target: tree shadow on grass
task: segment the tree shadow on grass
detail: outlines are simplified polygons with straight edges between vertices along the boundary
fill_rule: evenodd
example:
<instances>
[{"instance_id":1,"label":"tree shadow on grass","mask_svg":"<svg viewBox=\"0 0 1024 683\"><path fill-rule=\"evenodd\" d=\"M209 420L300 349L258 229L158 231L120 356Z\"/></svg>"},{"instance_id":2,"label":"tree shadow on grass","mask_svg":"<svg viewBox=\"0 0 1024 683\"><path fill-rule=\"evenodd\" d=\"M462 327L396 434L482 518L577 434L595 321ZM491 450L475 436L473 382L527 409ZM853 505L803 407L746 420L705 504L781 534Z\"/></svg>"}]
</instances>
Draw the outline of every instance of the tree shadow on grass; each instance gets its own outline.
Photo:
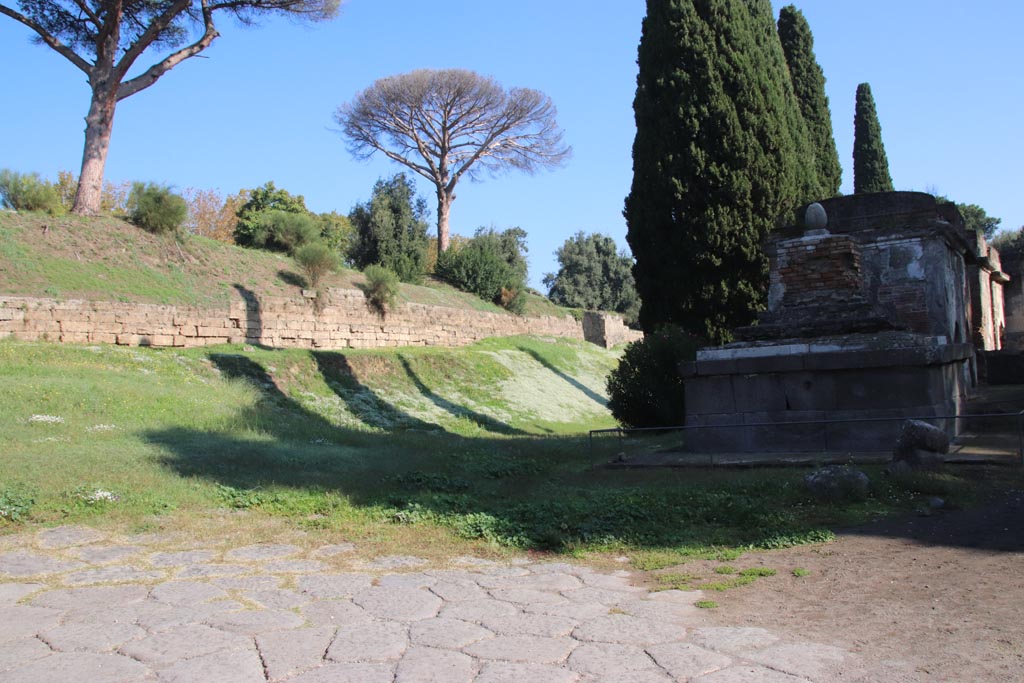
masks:
<instances>
[{"instance_id":1,"label":"tree shadow on grass","mask_svg":"<svg viewBox=\"0 0 1024 683\"><path fill-rule=\"evenodd\" d=\"M288 271L282 269L277 272L277 278L286 284L300 288L307 288L307 283L305 278L301 275L294 272Z\"/></svg>"},{"instance_id":2,"label":"tree shadow on grass","mask_svg":"<svg viewBox=\"0 0 1024 683\"><path fill-rule=\"evenodd\" d=\"M321 376L334 393L345 403L350 413L356 416L365 424L372 427L389 430L397 429L424 431L443 431L442 427L409 415L385 400L358 380L357 373L344 353L331 351L313 351L309 353L316 364Z\"/></svg>"},{"instance_id":3,"label":"tree shadow on grass","mask_svg":"<svg viewBox=\"0 0 1024 683\"><path fill-rule=\"evenodd\" d=\"M399 360L406 374L421 394L435 405L457 418L465 418L470 420L490 432L498 434L515 435L528 435L525 431L515 428L490 416L475 411L467 407L456 404L435 393L425 384L412 367L407 358L399 355Z\"/></svg>"},{"instance_id":4,"label":"tree shadow on grass","mask_svg":"<svg viewBox=\"0 0 1024 683\"><path fill-rule=\"evenodd\" d=\"M541 355L532 349L521 346L517 350L527 354L543 366L595 402L603 406L607 406L607 399L569 375L559 369Z\"/></svg>"},{"instance_id":5,"label":"tree shadow on grass","mask_svg":"<svg viewBox=\"0 0 1024 683\"><path fill-rule=\"evenodd\" d=\"M331 501L343 495L350 506L380 510L382 525L389 519L415 524L422 520L444 520L457 535L522 547L557 550L597 539L598 543L625 543L636 548L670 548L685 545L760 545L823 526L818 517L829 514L827 506L809 508L797 484L803 472L631 472L589 469L585 438L505 437L472 438L440 432L368 432L338 426L287 396L262 364L243 354L211 353L210 358L225 376L248 382L261 391L261 399L242 410L220 430L177 427L155 430L145 436L162 450L159 462L174 473L226 487L224 505L232 505L235 493L250 506L269 505L268 511L331 514ZM358 382L347 356L337 352L313 352L322 373L340 383ZM903 536L904 529L883 529L873 532Z\"/></svg>"}]
</instances>

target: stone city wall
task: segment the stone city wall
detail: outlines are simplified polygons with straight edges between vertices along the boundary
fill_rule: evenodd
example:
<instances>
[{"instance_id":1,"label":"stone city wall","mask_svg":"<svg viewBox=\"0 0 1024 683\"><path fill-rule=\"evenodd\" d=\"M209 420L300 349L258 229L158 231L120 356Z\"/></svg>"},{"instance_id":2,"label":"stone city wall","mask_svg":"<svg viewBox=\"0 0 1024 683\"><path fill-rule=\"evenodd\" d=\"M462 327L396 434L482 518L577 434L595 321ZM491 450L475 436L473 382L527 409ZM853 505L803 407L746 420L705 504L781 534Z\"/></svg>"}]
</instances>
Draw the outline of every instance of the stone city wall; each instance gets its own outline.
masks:
<instances>
[{"instance_id":1,"label":"stone city wall","mask_svg":"<svg viewBox=\"0 0 1024 683\"><path fill-rule=\"evenodd\" d=\"M583 339L608 347L643 336L625 327L618 316L598 313L585 313L589 335L584 334L584 323L570 316L530 318L504 314L404 303L382 318L367 308L365 296L360 290L331 289L321 310L317 311L312 300L305 298L259 297L243 289L241 298L221 309L166 305L8 296L0 296L0 336L32 341L43 340L70 343L104 343L135 346L188 347L230 343L250 343L276 347L334 349L412 346L461 346L494 336L538 335Z\"/></svg>"}]
</instances>

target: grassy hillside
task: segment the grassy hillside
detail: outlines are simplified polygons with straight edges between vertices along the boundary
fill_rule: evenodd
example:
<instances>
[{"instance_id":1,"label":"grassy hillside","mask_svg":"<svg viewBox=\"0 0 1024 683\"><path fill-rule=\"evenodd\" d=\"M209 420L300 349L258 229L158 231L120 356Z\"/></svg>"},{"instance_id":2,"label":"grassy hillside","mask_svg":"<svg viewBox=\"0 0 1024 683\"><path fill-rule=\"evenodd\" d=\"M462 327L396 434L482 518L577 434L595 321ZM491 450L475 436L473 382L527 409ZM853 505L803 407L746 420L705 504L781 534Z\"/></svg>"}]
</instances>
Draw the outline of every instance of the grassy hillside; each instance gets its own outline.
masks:
<instances>
[{"instance_id":1,"label":"grassy hillside","mask_svg":"<svg viewBox=\"0 0 1024 683\"><path fill-rule=\"evenodd\" d=\"M0 340L0 537L34 524L85 523L125 531L168 530L201 538L354 540L365 554L407 553L436 558L464 553L499 554L525 549L566 552L611 563L625 553L639 569L669 566L691 556L734 557L747 547L775 547L830 538L829 528L921 506L929 494L964 501L974 489L961 475L939 474L900 480L872 471L873 494L863 502L834 505L810 499L799 470L753 471L610 470L602 467L622 446L613 438L600 440L592 451L585 431L614 425L605 405L604 378L617 361L616 354L578 341L506 337L456 349L399 349L335 352L227 346L187 350L61 345ZM111 219L49 218L0 212L0 293L204 305L225 304L237 284L264 294L292 294L300 285L291 259L190 237L176 243ZM436 283L402 290L406 301L499 310L483 302ZM333 276L330 286L358 286L361 275L348 271ZM535 298L532 312L562 312Z\"/></svg>"},{"instance_id":2,"label":"grassy hillside","mask_svg":"<svg viewBox=\"0 0 1024 683\"><path fill-rule=\"evenodd\" d=\"M591 451L584 430L613 423L602 402L603 375L615 361L615 354L580 342L507 337L462 348L344 352L274 351L238 346L184 350L0 342L0 430L5 436L0 468L0 535L36 524L83 523L125 531L166 530L203 539L235 534L249 542L293 537L316 541L354 540L368 554L394 553L436 558L468 553L499 554L526 549L561 551L609 562L626 553L640 569L667 566L694 556L733 558L747 547L775 547L830 538L829 528L920 505L933 493L954 501L970 489L959 476L942 474L901 481L872 472L875 489L869 500L842 506L813 501L801 484L804 471L624 471L594 467L613 458L620 445L610 438Z\"/></svg>"},{"instance_id":3,"label":"grassy hillside","mask_svg":"<svg viewBox=\"0 0 1024 683\"><path fill-rule=\"evenodd\" d=\"M263 295L294 295L304 286L300 272L292 259L286 255L241 248L197 236L173 237L152 235L126 222L112 218L52 217L46 215L0 211L0 294L211 306L222 305L237 296L236 284ZM402 285L400 299L409 302L505 313L501 308L438 281L428 280L424 286ZM322 286L355 288L364 283L362 273L345 269L326 278ZM571 313L538 296L530 294L526 314L563 316Z\"/></svg>"}]
</instances>

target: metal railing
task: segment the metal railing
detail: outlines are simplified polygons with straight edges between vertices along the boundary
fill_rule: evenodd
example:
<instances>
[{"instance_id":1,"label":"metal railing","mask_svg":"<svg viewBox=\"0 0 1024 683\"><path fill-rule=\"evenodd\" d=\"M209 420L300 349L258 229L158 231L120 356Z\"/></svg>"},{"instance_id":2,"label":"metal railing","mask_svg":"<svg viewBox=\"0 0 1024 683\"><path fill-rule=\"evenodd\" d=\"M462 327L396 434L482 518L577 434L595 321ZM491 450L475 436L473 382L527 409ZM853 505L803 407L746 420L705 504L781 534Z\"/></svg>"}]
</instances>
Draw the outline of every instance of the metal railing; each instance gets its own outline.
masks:
<instances>
[{"instance_id":1,"label":"metal railing","mask_svg":"<svg viewBox=\"0 0 1024 683\"><path fill-rule=\"evenodd\" d=\"M971 420L985 418L1016 418L1017 456L1019 465L1024 468L1024 410L1017 412L942 415L856 418L779 422L741 423L717 425L678 425L659 427L625 428L621 427L589 430L589 449L592 458L594 451L594 436L602 434L617 434L621 443L627 435L637 433L648 433L702 430L766 428L784 428L806 426L823 426L823 448L819 451L791 451L806 453L829 452L828 427L834 425L863 423L904 422L908 420L917 420L930 423L941 420Z\"/></svg>"}]
</instances>

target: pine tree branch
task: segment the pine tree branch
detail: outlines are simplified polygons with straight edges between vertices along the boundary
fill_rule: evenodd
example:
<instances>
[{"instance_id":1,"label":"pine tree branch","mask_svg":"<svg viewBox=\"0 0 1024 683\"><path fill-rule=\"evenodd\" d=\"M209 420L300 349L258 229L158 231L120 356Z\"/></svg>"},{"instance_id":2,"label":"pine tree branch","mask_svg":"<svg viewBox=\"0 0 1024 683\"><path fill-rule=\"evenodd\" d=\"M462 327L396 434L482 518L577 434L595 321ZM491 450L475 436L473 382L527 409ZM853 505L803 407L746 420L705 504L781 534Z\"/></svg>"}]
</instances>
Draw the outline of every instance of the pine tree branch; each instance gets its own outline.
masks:
<instances>
[{"instance_id":1,"label":"pine tree branch","mask_svg":"<svg viewBox=\"0 0 1024 683\"><path fill-rule=\"evenodd\" d=\"M219 36L213 21L213 12L206 0L202 0L202 8L205 31L202 36L195 42L171 54L163 60L152 66L139 76L122 83L118 89L117 97L118 102L150 86L179 63L203 51ZM180 0L150 25L149 30L136 41L117 67L120 73L124 73L134 60L148 47L148 43L142 43L151 34L150 43L190 4L188 0ZM158 22L163 22L163 26L154 32ZM139 49L131 56L135 48ZM174 8L181 8L173 13Z\"/></svg>"},{"instance_id":2,"label":"pine tree branch","mask_svg":"<svg viewBox=\"0 0 1024 683\"><path fill-rule=\"evenodd\" d=\"M63 43L39 24L28 17L7 6L0 4L0 13L8 16L36 32L44 43L67 59L86 74L91 76L93 66L68 46Z\"/></svg>"}]
</instances>

